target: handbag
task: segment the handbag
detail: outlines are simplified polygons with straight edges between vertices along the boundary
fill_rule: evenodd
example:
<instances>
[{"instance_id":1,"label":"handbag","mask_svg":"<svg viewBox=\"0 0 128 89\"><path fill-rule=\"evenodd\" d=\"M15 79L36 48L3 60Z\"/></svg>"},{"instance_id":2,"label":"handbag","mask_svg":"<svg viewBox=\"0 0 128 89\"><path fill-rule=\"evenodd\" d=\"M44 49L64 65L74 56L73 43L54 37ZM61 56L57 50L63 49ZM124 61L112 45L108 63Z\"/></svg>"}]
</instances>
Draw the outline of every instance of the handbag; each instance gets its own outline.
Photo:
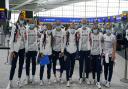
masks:
<instances>
[{"instance_id":1,"label":"handbag","mask_svg":"<svg viewBox=\"0 0 128 89\"><path fill-rule=\"evenodd\" d=\"M44 56L40 58L40 64L41 66L45 65L50 64L49 56L48 55L44 55Z\"/></svg>"}]
</instances>

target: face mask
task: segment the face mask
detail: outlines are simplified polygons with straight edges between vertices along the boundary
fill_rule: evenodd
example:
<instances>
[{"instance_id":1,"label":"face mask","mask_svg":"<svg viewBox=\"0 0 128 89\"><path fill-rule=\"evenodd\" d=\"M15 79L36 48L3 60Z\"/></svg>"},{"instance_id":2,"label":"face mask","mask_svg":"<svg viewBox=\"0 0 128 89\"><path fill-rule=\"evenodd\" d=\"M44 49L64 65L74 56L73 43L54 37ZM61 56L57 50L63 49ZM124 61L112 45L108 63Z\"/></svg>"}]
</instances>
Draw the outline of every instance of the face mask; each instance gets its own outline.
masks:
<instances>
[{"instance_id":1,"label":"face mask","mask_svg":"<svg viewBox=\"0 0 128 89\"><path fill-rule=\"evenodd\" d=\"M98 32L98 30L96 29L92 31L94 32L92 33L97 34Z\"/></svg>"},{"instance_id":2,"label":"face mask","mask_svg":"<svg viewBox=\"0 0 128 89\"><path fill-rule=\"evenodd\" d=\"M56 29L58 31L62 30L61 29L61 26L57 26Z\"/></svg>"},{"instance_id":3,"label":"face mask","mask_svg":"<svg viewBox=\"0 0 128 89\"><path fill-rule=\"evenodd\" d=\"M83 26L82 24L82 28L86 28L88 26L84 24Z\"/></svg>"},{"instance_id":4,"label":"face mask","mask_svg":"<svg viewBox=\"0 0 128 89\"><path fill-rule=\"evenodd\" d=\"M75 29L75 27L70 27L71 29Z\"/></svg>"},{"instance_id":5,"label":"face mask","mask_svg":"<svg viewBox=\"0 0 128 89\"><path fill-rule=\"evenodd\" d=\"M35 25L36 24L29 24L29 29L32 30L34 29Z\"/></svg>"},{"instance_id":6,"label":"face mask","mask_svg":"<svg viewBox=\"0 0 128 89\"><path fill-rule=\"evenodd\" d=\"M70 29L71 34L74 34L75 33L75 29Z\"/></svg>"},{"instance_id":7,"label":"face mask","mask_svg":"<svg viewBox=\"0 0 128 89\"><path fill-rule=\"evenodd\" d=\"M111 30L107 29L106 31L107 35L110 35L111 34Z\"/></svg>"},{"instance_id":8,"label":"face mask","mask_svg":"<svg viewBox=\"0 0 128 89\"><path fill-rule=\"evenodd\" d=\"M20 20L19 22L22 26L24 24L24 20Z\"/></svg>"},{"instance_id":9,"label":"face mask","mask_svg":"<svg viewBox=\"0 0 128 89\"><path fill-rule=\"evenodd\" d=\"M48 34L51 34L52 30L47 30Z\"/></svg>"}]
</instances>

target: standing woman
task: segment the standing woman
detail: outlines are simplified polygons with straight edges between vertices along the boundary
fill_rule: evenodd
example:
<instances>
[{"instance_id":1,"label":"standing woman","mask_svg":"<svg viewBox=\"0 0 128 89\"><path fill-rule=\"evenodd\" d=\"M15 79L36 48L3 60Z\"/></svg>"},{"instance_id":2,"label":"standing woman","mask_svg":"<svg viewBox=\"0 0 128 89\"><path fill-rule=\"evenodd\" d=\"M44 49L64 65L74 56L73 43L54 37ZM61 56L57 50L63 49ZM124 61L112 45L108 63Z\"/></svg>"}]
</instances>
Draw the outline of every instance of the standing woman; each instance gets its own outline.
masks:
<instances>
[{"instance_id":1,"label":"standing woman","mask_svg":"<svg viewBox=\"0 0 128 89\"><path fill-rule=\"evenodd\" d=\"M90 40L91 29L87 27L86 22L86 20L83 20L84 23L81 28L78 29L79 35L78 33L79 43L79 53L80 57L79 62L79 76L80 80L79 83L81 84L83 80L82 77L83 79L83 73L86 72L86 80L87 84L90 84L90 82L88 78L89 78L90 66L90 52L91 38ZM85 71L83 70L84 68L85 66Z\"/></svg>"},{"instance_id":2,"label":"standing woman","mask_svg":"<svg viewBox=\"0 0 128 89\"><path fill-rule=\"evenodd\" d=\"M107 24L106 35L105 33L103 37L104 43L104 47L103 52L105 57L104 58L104 71L105 81L105 85L106 87L110 87L110 85L113 73L113 67L115 60L116 46L116 38L114 34L113 36L111 29L111 25L109 24Z\"/></svg>"},{"instance_id":3,"label":"standing woman","mask_svg":"<svg viewBox=\"0 0 128 89\"><path fill-rule=\"evenodd\" d=\"M35 78L36 66L36 59L38 48L38 43L37 42L38 38L37 33L38 33L37 28L34 22L34 20L29 20L28 28L26 30L27 39L26 44L26 83L24 84L28 84L30 81L30 64L32 60L32 84L36 83L35 82Z\"/></svg>"},{"instance_id":4,"label":"standing woman","mask_svg":"<svg viewBox=\"0 0 128 89\"><path fill-rule=\"evenodd\" d=\"M91 44L92 42L91 47L91 57L92 61L91 59L92 64L91 62L92 66L92 70L93 80L93 85L95 82L95 74L97 74L97 81L96 86L100 89L101 87L100 82L100 80L101 68L102 70L101 65L101 57L102 49L101 45L102 35L101 36L99 29L98 31L98 27L94 25L93 29L91 30L93 31L91 35L91 42L92 40Z\"/></svg>"},{"instance_id":5,"label":"standing woman","mask_svg":"<svg viewBox=\"0 0 128 89\"><path fill-rule=\"evenodd\" d=\"M75 29L75 25L76 24L72 23L71 22L70 27L67 31L66 42L66 56L67 54L66 65L65 63L66 67L66 72L67 86L68 88L70 85L70 80L72 77L74 69L75 61L75 57L77 49L76 43L77 39L77 37L76 39L77 35Z\"/></svg>"},{"instance_id":6,"label":"standing woman","mask_svg":"<svg viewBox=\"0 0 128 89\"><path fill-rule=\"evenodd\" d=\"M23 18L21 18L17 21L19 22L15 24L17 25L12 26L12 28L10 40L10 45L11 53L10 55L12 60L11 61L11 67L9 81L8 85L6 89L10 89L12 86L12 81L14 76L17 63L18 58L19 56L19 62L18 77L18 81L17 83L19 87L23 86L21 84L21 78L22 72L24 61L25 47L25 29L26 29L24 24L25 22Z\"/></svg>"},{"instance_id":7,"label":"standing woman","mask_svg":"<svg viewBox=\"0 0 128 89\"><path fill-rule=\"evenodd\" d=\"M65 41L66 36L65 33L65 29L62 28L62 26L58 20L56 23L56 25L55 30L54 28L52 32L53 36L53 61L52 59L53 64L53 68L54 78L55 76L54 82L57 82L56 67L57 60L59 59L60 67L60 74L59 79L61 83L63 82L62 79L62 75L64 68L64 55Z\"/></svg>"},{"instance_id":8,"label":"standing woman","mask_svg":"<svg viewBox=\"0 0 128 89\"><path fill-rule=\"evenodd\" d=\"M48 84L52 83L50 82L51 74L52 59L52 25L50 24L47 25L47 30L44 31L41 36L40 43L40 53L43 53L43 55L48 55L50 63L48 64L47 65L47 74ZM44 65L40 65L40 85L43 85L43 78L44 68L45 66Z\"/></svg>"}]
</instances>

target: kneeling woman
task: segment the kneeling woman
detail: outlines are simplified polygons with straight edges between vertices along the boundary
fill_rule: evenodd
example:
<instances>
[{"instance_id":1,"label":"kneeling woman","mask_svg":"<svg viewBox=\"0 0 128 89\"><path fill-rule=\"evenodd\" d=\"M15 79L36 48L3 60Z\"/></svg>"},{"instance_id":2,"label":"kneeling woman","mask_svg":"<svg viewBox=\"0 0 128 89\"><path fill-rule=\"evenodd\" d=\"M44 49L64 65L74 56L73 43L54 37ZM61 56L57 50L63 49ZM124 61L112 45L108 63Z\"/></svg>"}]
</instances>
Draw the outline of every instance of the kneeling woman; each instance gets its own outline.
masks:
<instances>
[{"instance_id":1,"label":"kneeling woman","mask_svg":"<svg viewBox=\"0 0 128 89\"><path fill-rule=\"evenodd\" d=\"M40 41L40 52L44 54L42 55L48 55L50 63L48 64L47 65L47 75L48 83L50 84L51 71L51 67L52 63L51 64L52 58L51 54L52 56L52 31L51 33L52 29L51 31L52 27L51 24L48 24L47 26L47 30L42 33ZM43 85L43 78L44 68L45 66L44 65L40 65L40 85Z\"/></svg>"},{"instance_id":2,"label":"kneeling woman","mask_svg":"<svg viewBox=\"0 0 128 89\"><path fill-rule=\"evenodd\" d=\"M77 41L76 38L77 35L76 34L75 28L74 30L75 25L73 22L70 26L70 27L67 32L66 46L66 53L67 57L66 62L66 71L67 83L67 87L71 86L70 85L70 80L72 77L74 69L75 61L75 54L77 50L76 41Z\"/></svg>"}]
</instances>

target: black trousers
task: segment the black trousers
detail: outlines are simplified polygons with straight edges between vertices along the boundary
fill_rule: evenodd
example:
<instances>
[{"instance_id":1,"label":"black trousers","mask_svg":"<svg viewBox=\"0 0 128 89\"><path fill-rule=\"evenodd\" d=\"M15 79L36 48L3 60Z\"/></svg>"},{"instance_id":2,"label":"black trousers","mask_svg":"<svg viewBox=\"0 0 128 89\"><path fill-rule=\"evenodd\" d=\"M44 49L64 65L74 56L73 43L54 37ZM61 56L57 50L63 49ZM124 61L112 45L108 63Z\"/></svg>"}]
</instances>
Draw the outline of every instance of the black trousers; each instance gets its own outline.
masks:
<instances>
[{"instance_id":1,"label":"black trousers","mask_svg":"<svg viewBox=\"0 0 128 89\"><path fill-rule=\"evenodd\" d=\"M36 61L37 51L28 51L26 54L26 75L29 76L30 70L30 63L32 59L32 75L35 75L36 69Z\"/></svg>"},{"instance_id":2,"label":"black trousers","mask_svg":"<svg viewBox=\"0 0 128 89\"><path fill-rule=\"evenodd\" d=\"M49 57L50 64L47 65L47 79L50 79L51 75L51 71L52 61L52 56L50 54ZM40 80L44 79L43 78L44 69L45 65L40 65Z\"/></svg>"},{"instance_id":3,"label":"black trousers","mask_svg":"<svg viewBox=\"0 0 128 89\"><path fill-rule=\"evenodd\" d=\"M18 57L19 55L19 65L18 74L18 78L21 78L23 68L24 60L25 49L22 49L17 52L14 52L15 56L16 57L12 59L11 66L10 75L9 80L12 80L14 76L17 63Z\"/></svg>"},{"instance_id":4,"label":"black trousers","mask_svg":"<svg viewBox=\"0 0 128 89\"><path fill-rule=\"evenodd\" d=\"M70 77L71 79L73 74L75 63L75 57L76 53L73 53L71 54L67 52L66 53L67 58L65 62L66 64L65 63L66 69L66 78L68 82Z\"/></svg>"},{"instance_id":5,"label":"black trousers","mask_svg":"<svg viewBox=\"0 0 128 89\"><path fill-rule=\"evenodd\" d=\"M91 61L92 69L93 79L95 79L95 74L97 74L97 82L100 82L100 76L102 68L101 63L101 59L100 55L91 55Z\"/></svg>"},{"instance_id":6,"label":"black trousers","mask_svg":"<svg viewBox=\"0 0 128 89\"><path fill-rule=\"evenodd\" d=\"M114 62L113 62L111 57L109 57L109 63L106 63L104 59L104 72L105 80L109 81L110 83L112 78L113 72L113 68ZM104 58L105 58L105 57L104 56Z\"/></svg>"},{"instance_id":7,"label":"black trousers","mask_svg":"<svg viewBox=\"0 0 128 89\"><path fill-rule=\"evenodd\" d=\"M63 57L59 57L59 54L62 52L58 51L60 52L54 51L53 52L53 60L52 58L53 66L53 72L55 76L56 74L56 64L58 59L59 59L60 67L60 78L64 70L64 65L65 61L64 60L64 55Z\"/></svg>"},{"instance_id":8,"label":"black trousers","mask_svg":"<svg viewBox=\"0 0 128 89\"><path fill-rule=\"evenodd\" d=\"M90 51L80 51L79 53L80 57L79 62L79 77L82 78L83 77L82 75L85 71L86 73L86 78L90 77L89 76L90 68ZM85 70L83 70L83 69L85 65Z\"/></svg>"}]
</instances>

